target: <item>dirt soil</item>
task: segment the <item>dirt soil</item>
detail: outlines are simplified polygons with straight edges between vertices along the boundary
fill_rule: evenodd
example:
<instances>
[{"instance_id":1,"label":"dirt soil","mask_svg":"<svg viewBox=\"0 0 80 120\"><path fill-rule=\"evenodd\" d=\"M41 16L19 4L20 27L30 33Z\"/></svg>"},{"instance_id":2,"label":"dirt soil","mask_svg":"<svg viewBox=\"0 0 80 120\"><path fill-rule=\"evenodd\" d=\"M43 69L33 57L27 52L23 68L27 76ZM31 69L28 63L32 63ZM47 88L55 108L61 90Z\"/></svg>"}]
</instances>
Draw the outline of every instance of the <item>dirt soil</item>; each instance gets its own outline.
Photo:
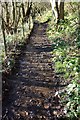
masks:
<instances>
[{"instance_id":1,"label":"dirt soil","mask_svg":"<svg viewBox=\"0 0 80 120\"><path fill-rule=\"evenodd\" d=\"M51 41L48 40L46 33L47 23L43 24L36 23L34 26L33 32L30 37L29 44L27 45L26 43L26 46L24 50L23 50L19 59L17 62L16 68L13 74L9 75L7 79L9 81L10 87L9 93L10 94L6 95L4 102L3 100L3 116L2 120L59 120L64 118L60 117L63 115L63 107L60 102L59 95L55 93L64 87L64 82L55 74L53 66L55 66L54 65L51 60L53 57L52 53L51 55L52 48Z\"/></svg>"}]
</instances>

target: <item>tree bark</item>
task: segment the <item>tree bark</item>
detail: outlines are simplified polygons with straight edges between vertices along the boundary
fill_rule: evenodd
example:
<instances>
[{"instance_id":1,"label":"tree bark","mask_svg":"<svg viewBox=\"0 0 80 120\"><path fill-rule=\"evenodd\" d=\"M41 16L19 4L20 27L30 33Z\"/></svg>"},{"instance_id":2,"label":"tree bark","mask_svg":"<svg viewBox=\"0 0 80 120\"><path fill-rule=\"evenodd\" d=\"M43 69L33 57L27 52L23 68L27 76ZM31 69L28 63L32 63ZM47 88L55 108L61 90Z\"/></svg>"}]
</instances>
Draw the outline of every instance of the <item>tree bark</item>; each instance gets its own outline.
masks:
<instances>
[{"instance_id":1,"label":"tree bark","mask_svg":"<svg viewBox=\"0 0 80 120\"><path fill-rule=\"evenodd\" d=\"M14 32L15 34L17 30L16 29L16 13L15 2L12 2L13 8L13 18L14 28Z\"/></svg>"},{"instance_id":2,"label":"tree bark","mask_svg":"<svg viewBox=\"0 0 80 120\"><path fill-rule=\"evenodd\" d=\"M64 20L64 2L60 2L60 19L63 20Z\"/></svg>"},{"instance_id":3,"label":"tree bark","mask_svg":"<svg viewBox=\"0 0 80 120\"><path fill-rule=\"evenodd\" d=\"M24 3L22 3L22 10L23 18L25 18L25 14Z\"/></svg>"},{"instance_id":4,"label":"tree bark","mask_svg":"<svg viewBox=\"0 0 80 120\"><path fill-rule=\"evenodd\" d=\"M2 30L4 41L5 54L7 57L7 47L5 35L5 30L3 17L3 7L2 9Z\"/></svg>"},{"instance_id":5,"label":"tree bark","mask_svg":"<svg viewBox=\"0 0 80 120\"><path fill-rule=\"evenodd\" d=\"M56 23L59 23L60 19L64 20L64 1L60 0L56 1L57 0L50 0L50 1L52 8L53 14L54 14L56 19Z\"/></svg>"},{"instance_id":6,"label":"tree bark","mask_svg":"<svg viewBox=\"0 0 80 120\"><path fill-rule=\"evenodd\" d=\"M57 24L59 22L60 18L60 14L58 4L58 2L54 3L56 4L57 16Z\"/></svg>"},{"instance_id":7,"label":"tree bark","mask_svg":"<svg viewBox=\"0 0 80 120\"><path fill-rule=\"evenodd\" d=\"M9 3L5 2L6 8L6 21L8 28L9 26L9 13L8 8L8 4Z\"/></svg>"},{"instance_id":8,"label":"tree bark","mask_svg":"<svg viewBox=\"0 0 80 120\"><path fill-rule=\"evenodd\" d=\"M78 15L79 27L80 29L80 2L78 5Z\"/></svg>"}]
</instances>

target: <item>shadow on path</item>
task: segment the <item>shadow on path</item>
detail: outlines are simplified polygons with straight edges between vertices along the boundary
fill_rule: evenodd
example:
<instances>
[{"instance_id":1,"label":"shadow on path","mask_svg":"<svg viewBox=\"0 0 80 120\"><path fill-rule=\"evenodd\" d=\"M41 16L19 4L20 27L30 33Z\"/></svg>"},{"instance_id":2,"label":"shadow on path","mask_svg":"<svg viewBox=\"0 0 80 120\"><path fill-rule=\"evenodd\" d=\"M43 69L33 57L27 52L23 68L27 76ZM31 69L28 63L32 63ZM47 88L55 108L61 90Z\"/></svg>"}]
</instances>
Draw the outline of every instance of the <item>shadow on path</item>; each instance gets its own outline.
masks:
<instances>
[{"instance_id":1,"label":"shadow on path","mask_svg":"<svg viewBox=\"0 0 80 120\"><path fill-rule=\"evenodd\" d=\"M61 80L55 74L53 67L53 63L51 62L51 58L53 57L51 53L52 49L52 46L46 35L46 33L47 23L43 24L38 24L36 23L34 27L33 32L30 38L29 43L23 51L21 56L19 60L17 65L16 70L10 77L9 75L9 81L11 84L12 89L10 90L9 95L3 103L3 119L1 120L58 120L59 116L62 111L62 106L60 106L59 100L58 96L55 96L56 90L57 92L60 88L64 87L64 84L61 84Z\"/></svg>"}]
</instances>

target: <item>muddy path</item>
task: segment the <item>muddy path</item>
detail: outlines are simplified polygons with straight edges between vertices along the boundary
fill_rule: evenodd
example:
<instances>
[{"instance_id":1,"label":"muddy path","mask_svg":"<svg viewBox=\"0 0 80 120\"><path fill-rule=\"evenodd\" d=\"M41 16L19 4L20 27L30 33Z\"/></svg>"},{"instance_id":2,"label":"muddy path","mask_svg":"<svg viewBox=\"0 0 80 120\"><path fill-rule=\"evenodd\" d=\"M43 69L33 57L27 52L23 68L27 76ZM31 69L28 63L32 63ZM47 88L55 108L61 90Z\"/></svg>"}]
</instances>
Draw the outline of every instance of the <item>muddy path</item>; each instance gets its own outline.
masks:
<instances>
[{"instance_id":1,"label":"muddy path","mask_svg":"<svg viewBox=\"0 0 80 120\"><path fill-rule=\"evenodd\" d=\"M11 75L8 78L9 82L11 86L10 89L9 94L10 95L6 96L6 100L3 103L3 116L2 120L58 120L62 114L62 110L63 110L58 97L57 95L55 96L56 91L63 88L64 86L61 82L60 78L57 77L52 66L53 66L53 63L51 62L52 54L51 55L52 48L51 44L46 35L46 33L47 23L43 24L38 24L37 22L34 26L33 32L31 36L30 37L29 43L22 52L22 54L20 58L17 62L17 66L15 72Z\"/></svg>"}]
</instances>

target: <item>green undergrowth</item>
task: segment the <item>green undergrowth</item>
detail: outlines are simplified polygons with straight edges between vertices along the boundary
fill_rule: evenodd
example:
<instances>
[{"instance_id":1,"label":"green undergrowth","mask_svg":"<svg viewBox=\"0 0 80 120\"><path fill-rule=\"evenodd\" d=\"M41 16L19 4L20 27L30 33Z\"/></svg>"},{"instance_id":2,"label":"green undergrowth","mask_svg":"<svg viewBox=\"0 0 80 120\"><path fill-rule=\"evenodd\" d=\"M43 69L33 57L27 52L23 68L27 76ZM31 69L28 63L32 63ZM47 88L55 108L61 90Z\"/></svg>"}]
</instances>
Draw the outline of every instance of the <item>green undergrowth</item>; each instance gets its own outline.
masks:
<instances>
[{"instance_id":1,"label":"green undergrowth","mask_svg":"<svg viewBox=\"0 0 80 120\"><path fill-rule=\"evenodd\" d=\"M43 12L43 14L37 16L35 20L40 21L38 22L43 23L50 19L51 19L52 15L52 11L51 10L47 10Z\"/></svg>"},{"instance_id":2,"label":"green undergrowth","mask_svg":"<svg viewBox=\"0 0 80 120\"><path fill-rule=\"evenodd\" d=\"M53 20L50 21L48 25L47 33L48 37L52 42L52 46L53 50L51 53L52 53L54 57L52 59L53 63L54 61L55 69L55 73L61 77L65 78L64 79L64 82L67 82L69 84L65 89L64 87L65 91L62 95L61 93L61 99L62 103L64 106L64 110L65 116L66 116L70 119L68 120L79 119L80 117L80 51L80 29L78 25L73 26L74 22L72 16L69 19L69 16L66 20L66 16L64 21L60 21L60 22L58 26L55 24Z\"/></svg>"},{"instance_id":3,"label":"green undergrowth","mask_svg":"<svg viewBox=\"0 0 80 120\"><path fill-rule=\"evenodd\" d=\"M10 71L13 67L15 63L15 59L17 55L18 56L20 53L21 49L24 45L25 44L28 37L33 27L33 23L31 18L30 30L29 28L29 24L27 23L24 24L24 31L23 33L23 28L21 22L19 25L17 29L17 33L11 33L13 34L9 33L8 35L5 31L5 35L7 47L7 56L5 56L5 51L3 42L3 38L2 31L0 32L1 34L0 38L2 39L1 47L0 60L3 67L2 68L0 71L0 72L4 72L8 70Z\"/></svg>"},{"instance_id":4,"label":"green undergrowth","mask_svg":"<svg viewBox=\"0 0 80 120\"><path fill-rule=\"evenodd\" d=\"M80 51L80 28L77 23L78 19L76 12L74 14L72 13L65 12L65 21L61 20L58 26L54 23L54 18L52 17L51 19L52 14L50 10L50 13L49 11L41 17L40 15L38 20L40 20L42 22L48 21L47 20L49 17L51 20L48 25L47 33L48 39L52 41L52 45L53 51L50 53L52 53L54 57L53 56L52 60L55 66L55 72L59 77L64 78L64 82L66 82L69 84L60 92L61 100L62 105L63 103L64 109L65 117L68 117L64 119L73 120L79 120L80 116ZM45 17L43 16L45 15Z\"/></svg>"}]
</instances>

